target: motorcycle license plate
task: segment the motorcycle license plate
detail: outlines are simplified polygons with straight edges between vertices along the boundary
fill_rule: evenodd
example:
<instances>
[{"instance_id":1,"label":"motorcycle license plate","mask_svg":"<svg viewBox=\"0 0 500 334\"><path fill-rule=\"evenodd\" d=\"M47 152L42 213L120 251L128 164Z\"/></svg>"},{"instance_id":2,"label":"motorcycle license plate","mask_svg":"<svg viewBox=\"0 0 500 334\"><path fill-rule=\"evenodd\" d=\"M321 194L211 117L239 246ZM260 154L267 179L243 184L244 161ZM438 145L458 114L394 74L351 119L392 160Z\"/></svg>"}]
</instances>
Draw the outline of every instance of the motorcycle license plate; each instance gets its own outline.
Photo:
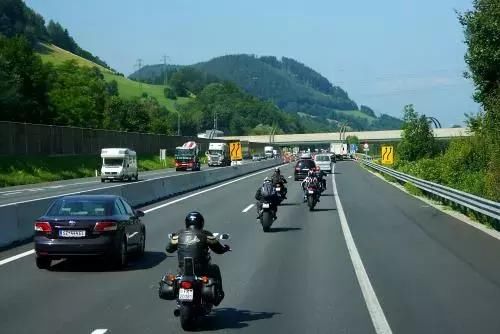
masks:
<instances>
[{"instance_id":1,"label":"motorcycle license plate","mask_svg":"<svg viewBox=\"0 0 500 334\"><path fill-rule=\"evenodd\" d=\"M309 190L308 193L310 194L314 194L314 191L313 190Z\"/></svg>"},{"instance_id":2,"label":"motorcycle license plate","mask_svg":"<svg viewBox=\"0 0 500 334\"><path fill-rule=\"evenodd\" d=\"M281 188L280 187L276 187L276 191L279 191L277 192L281 191Z\"/></svg>"},{"instance_id":3,"label":"motorcycle license plate","mask_svg":"<svg viewBox=\"0 0 500 334\"><path fill-rule=\"evenodd\" d=\"M263 203L262 207L265 208L269 208L270 207L269 203Z\"/></svg>"},{"instance_id":4,"label":"motorcycle license plate","mask_svg":"<svg viewBox=\"0 0 500 334\"><path fill-rule=\"evenodd\" d=\"M180 288L179 291L179 300L182 301L192 301L193 299L193 293L194 295L193 289L186 289Z\"/></svg>"}]
</instances>

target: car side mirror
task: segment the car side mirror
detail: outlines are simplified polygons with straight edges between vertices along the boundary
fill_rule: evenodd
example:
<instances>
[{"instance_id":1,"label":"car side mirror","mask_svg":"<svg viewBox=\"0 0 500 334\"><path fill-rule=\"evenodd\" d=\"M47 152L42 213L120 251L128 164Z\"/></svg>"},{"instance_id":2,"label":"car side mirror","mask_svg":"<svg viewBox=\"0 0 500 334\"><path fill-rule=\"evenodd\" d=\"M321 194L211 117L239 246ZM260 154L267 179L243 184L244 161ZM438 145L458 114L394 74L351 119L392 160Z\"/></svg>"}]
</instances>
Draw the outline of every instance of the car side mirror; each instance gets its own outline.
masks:
<instances>
[{"instance_id":1,"label":"car side mirror","mask_svg":"<svg viewBox=\"0 0 500 334\"><path fill-rule=\"evenodd\" d=\"M136 210L135 213L137 217L144 217L145 215L145 213L144 212L140 210Z\"/></svg>"}]
</instances>

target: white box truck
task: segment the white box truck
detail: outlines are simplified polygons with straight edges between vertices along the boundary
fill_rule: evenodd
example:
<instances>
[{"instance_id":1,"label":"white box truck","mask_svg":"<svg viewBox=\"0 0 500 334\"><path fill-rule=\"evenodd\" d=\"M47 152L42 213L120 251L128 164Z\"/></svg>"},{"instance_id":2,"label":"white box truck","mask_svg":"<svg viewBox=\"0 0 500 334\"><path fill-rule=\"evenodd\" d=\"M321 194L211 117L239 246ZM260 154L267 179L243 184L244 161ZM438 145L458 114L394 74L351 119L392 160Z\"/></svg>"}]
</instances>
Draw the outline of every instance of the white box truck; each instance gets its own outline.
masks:
<instances>
[{"instance_id":1,"label":"white box truck","mask_svg":"<svg viewBox=\"0 0 500 334\"><path fill-rule=\"evenodd\" d=\"M273 158L274 155L273 150L274 150L273 146L265 146L264 149L264 154L267 159Z\"/></svg>"},{"instance_id":2,"label":"white box truck","mask_svg":"<svg viewBox=\"0 0 500 334\"><path fill-rule=\"evenodd\" d=\"M222 143L216 142L218 143L209 143L209 148L207 153L208 161L208 166L212 167L213 166L229 166L231 163L229 152L229 148L227 143Z\"/></svg>"},{"instance_id":3,"label":"white box truck","mask_svg":"<svg viewBox=\"0 0 500 334\"><path fill-rule=\"evenodd\" d=\"M335 154L336 158L336 159L340 160L341 159L347 158L348 154L348 149L347 144L337 143L331 143L330 146L330 153Z\"/></svg>"},{"instance_id":4,"label":"white box truck","mask_svg":"<svg viewBox=\"0 0 500 334\"><path fill-rule=\"evenodd\" d=\"M127 148L105 148L101 150L102 165L101 170L101 182L105 182L107 180L120 180L122 181L126 180L130 181L134 179L138 181L138 175L137 156L135 151Z\"/></svg>"}]
</instances>

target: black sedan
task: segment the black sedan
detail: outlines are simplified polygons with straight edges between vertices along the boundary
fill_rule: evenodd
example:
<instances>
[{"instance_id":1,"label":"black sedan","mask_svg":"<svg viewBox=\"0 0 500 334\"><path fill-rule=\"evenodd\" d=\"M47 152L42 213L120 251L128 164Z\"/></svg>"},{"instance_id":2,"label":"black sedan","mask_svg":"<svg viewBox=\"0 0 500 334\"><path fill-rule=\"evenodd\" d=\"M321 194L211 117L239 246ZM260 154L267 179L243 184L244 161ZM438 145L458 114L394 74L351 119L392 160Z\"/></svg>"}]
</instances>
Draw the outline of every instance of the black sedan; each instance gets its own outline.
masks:
<instances>
[{"instance_id":1,"label":"black sedan","mask_svg":"<svg viewBox=\"0 0 500 334\"><path fill-rule=\"evenodd\" d=\"M144 212L132 209L130 205L121 197L113 195L75 195L60 198L53 202L45 214L34 223L35 234L34 241L37 267L41 269L49 269L52 260L81 256L102 256L110 259L116 267L121 268L126 267L128 255L134 253L140 256L144 255L146 235L144 224L140 221L140 217L144 216Z\"/></svg>"},{"instance_id":2,"label":"black sedan","mask_svg":"<svg viewBox=\"0 0 500 334\"><path fill-rule=\"evenodd\" d=\"M307 177L309 170L317 171L318 169L315 163L312 159L300 159L297 163L294 170L294 177L295 181L303 180L303 179Z\"/></svg>"}]
</instances>

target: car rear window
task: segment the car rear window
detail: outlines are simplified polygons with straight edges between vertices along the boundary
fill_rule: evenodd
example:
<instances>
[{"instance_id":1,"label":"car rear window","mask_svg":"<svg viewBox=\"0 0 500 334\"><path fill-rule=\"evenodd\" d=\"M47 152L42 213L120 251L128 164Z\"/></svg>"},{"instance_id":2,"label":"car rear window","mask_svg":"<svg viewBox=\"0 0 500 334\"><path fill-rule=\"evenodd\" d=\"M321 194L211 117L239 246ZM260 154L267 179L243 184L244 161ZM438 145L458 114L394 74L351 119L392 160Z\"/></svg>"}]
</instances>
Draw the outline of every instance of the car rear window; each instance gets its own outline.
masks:
<instances>
[{"instance_id":1,"label":"car rear window","mask_svg":"<svg viewBox=\"0 0 500 334\"><path fill-rule=\"evenodd\" d=\"M314 161L310 160L302 160L297 163L297 167L302 168L312 168L316 167Z\"/></svg>"},{"instance_id":2,"label":"car rear window","mask_svg":"<svg viewBox=\"0 0 500 334\"><path fill-rule=\"evenodd\" d=\"M104 216L109 215L109 202L104 200L97 200L75 199L59 199L50 208L46 215L54 217L57 216Z\"/></svg>"},{"instance_id":3,"label":"car rear window","mask_svg":"<svg viewBox=\"0 0 500 334\"><path fill-rule=\"evenodd\" d=\"M321 156L316 156L316 161L330 161L330 157L328 156L325 155Z\"/></svg>"}]
</instances>

